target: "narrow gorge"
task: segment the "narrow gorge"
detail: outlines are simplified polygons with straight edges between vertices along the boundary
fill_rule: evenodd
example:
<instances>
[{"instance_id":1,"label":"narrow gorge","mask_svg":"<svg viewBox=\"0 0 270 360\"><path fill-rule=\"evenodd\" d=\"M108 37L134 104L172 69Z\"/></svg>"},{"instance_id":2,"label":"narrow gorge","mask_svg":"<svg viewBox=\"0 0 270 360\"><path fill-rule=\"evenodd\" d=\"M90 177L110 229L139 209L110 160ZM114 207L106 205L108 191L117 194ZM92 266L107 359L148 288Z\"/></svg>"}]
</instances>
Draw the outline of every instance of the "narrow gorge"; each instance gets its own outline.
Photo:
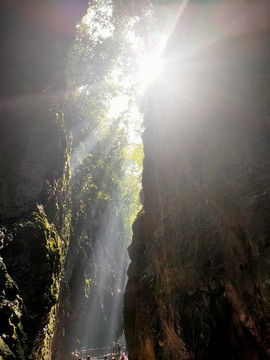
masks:
<instances>
[{"instance_id":1,"label":"narrow gorge","mask_svg":"<svg viewBox=\"0 0 270 360\"><path fill-rule=\"evenodd\" d=\"M54 360L95 358L103 352L111 359L119 341L130 360L270 360L270 204L270 157L269 105L270 101L270 3L264 0L174 1L40 0L0 0L0 313L0 360ZM111 71L116 64L122 69L128 96L135 91L128 74L135 66L125 36L136 45L135 54L141 44L128 27L137 22L137 32L148 47L158 41L162 41L162 70L145 87L139 103L144 124L137 125L133 109L112 116L112 105L107 105L120 90L120 83L113 83L121 70ZM142 146L129 131L132 126L142 129L143 153L142 190L139 183ZM147 31L153 24L155 29L154 41Z\"/></svg>"}]
</instances>

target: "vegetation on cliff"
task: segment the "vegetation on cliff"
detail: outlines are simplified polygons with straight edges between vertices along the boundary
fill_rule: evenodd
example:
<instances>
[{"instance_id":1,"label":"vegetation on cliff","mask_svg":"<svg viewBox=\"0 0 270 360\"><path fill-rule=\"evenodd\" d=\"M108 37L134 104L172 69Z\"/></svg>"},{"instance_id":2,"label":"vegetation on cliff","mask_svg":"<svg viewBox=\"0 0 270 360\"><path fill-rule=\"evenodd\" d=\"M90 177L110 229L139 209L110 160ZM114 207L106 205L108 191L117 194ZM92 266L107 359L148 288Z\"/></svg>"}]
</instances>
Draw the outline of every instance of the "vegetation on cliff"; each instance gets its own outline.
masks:
<instances>
[{"instance_id":1,"label":"vegetation on cliff","mask_svg":"<svg viewBox=\"0 0 270 360\"><path fill-rule=\"evenodd\" d=\"M90 4L87 15L77 27L77 36L69 55L69 64L67 70L67 101L65 117L71 131L72 141L71 164L71 178L69 196L70 238L61 293L70 293L68 305L66 298L58 310L62 315L61 324L55 337L55 358L66 356L76 348L104 346L112 345L122 333L122 311L123 293L126 280L126 271L128 264L127 247L131 241L131 225L140 207L140 189L143 152L140 138L141 128L141 118L136 107L136 90L137 80L132 74L137 65L128 35L131 25L120 16L120 10L113 2L103 1L95 1ZM59 342L64 345L59 351Z\"/></svg>"},{"instance_id":2,"label":"vegetation on cliff","mask_svg":"<svg viewBox=\"0 0 270 360\"><path fill-rule=\"evenodd\" d=\"M85 300L99 292L101 315L108 325L110 303L103 306L112 296L121 302L118 290L123 288L127 258L121 255L130 241L132 220L139 207L140 173L143 150L134 131L140 127L140 116L135 114L133 104L128 99L134 95L134 80L129 75L136 66L130 51L132 47L128 38L131 24L143 31L134 17L134 8L146 9L134 2L102 1L91 1L88 17L78 28L77 38L69 57L70 61L67 72L67 100L64 106L66 83L64 70L67 60L67 53L73 38L75 26L86 9L86 1L78 2L57 0L44 2L32 7L29 0L24 8L19 3L12 6L1 5L1 41L3 52L0 62L3 83L1 95L4 100L0 110L1 152L6 155L0 158L1 178L0 182L1 254L3 261L3 273L10 277L16 296L9 301L5 288L9 283L3 282L4 288L0 303L0 314L5 320L1 329L2 340L1 345L2 353L16 358L40 357L49 360L52 337L58 330L59 302L69 309L67 292L77 284L81 284L80 292ZM102 247L108 256L97 265L96 245L103 242ZM69 161L72 146L72 179L71 184ZM109 275L106 281L97 277L104 272ZM64 288L59 298L59 287L60 277ZM118 101L125 93L125 99L120 106ZM70 182L69 202L66 194ZM115 249L110 249L110 243L115 243ZM16 298L14 307L8 304ZM115 112L116 107L121 107L121 111ZM119 312L118 324L122 323ZM122 257L125 264L119 265Z\"/></svg>"}]
</instances>

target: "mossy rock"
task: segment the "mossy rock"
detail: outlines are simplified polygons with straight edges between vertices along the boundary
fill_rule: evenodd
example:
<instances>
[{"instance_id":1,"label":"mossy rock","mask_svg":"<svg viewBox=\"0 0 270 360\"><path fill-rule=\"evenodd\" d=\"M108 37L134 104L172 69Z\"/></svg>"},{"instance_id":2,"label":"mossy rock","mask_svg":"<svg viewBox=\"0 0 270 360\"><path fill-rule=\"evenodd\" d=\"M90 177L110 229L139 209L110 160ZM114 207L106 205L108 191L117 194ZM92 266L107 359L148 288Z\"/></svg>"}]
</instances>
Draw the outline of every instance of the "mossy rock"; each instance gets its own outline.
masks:
<instances>
[{"instance_id":1,"label":"mossy rock","mask_svg":"<svg viewBox=\"0 0 270 360\"><path fill-rule=\"evenodd\" d=\"M17 284L15 283L7 272L5 264L3 262L2 258L0 258L0 288L2 289L0 297L0 320L1 328L0 349L0 355L5 359L14 359L23 360L25 359L23 347L25 347L26 336L21 322L23 314L24 308L22 300L19 295L19 290Z\"/></svg>"},{"instance_id":2,"label":"mossy rock","mask_svg":"<svg viewBox=\"0 0 270 360\"><path fill-rule=\"evenodd\" d=\"M61 271L62 258L61 255L61 242L58 234L54 226L48 223L45 213L39 211L22 220L9 229L12 234L13 241L6 246L2 251L2 255L6 264L8 272L6 276L6 287L11 295L14 291L14 287L8 285L15 281L17 286L14 296L18 293L23 301L25 307L23 311L23 315L20 324L19 319L14 325L17 331L12 336L18 334L20 339L23 338L20 329L23 328L27 335L27 348L30 349L33 342L38 334L46 324L47 316L58 297L58 284ZM23 359L23 355L18 355L24 352L18 343L16 354L18 359Z\"/></svg>"},{"instance_id":3,"label":"mossy rock","mask_svg":"<svg viewBox=\"0 0 270 360\"><path fill-rule=\"evenodd\" d=\"M7 360L16 359L15 355L14 354L10 349L6 343L4 342L2 338L0 338L0 360Z\"/></svg>"}]
</instances>

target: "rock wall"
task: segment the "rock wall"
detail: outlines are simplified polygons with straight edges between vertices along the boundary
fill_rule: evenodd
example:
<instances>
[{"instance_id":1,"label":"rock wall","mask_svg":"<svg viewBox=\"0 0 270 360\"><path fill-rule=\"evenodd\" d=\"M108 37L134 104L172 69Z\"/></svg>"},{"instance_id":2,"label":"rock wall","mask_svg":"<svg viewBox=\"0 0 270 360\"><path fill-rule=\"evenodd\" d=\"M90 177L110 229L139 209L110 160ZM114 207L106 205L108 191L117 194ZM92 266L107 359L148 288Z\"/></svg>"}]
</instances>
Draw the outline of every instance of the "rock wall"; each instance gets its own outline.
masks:
<instances>
[{"instance_id":1,"label":"rock wall","mask_svg":"<svg viewBox=\"0 0 270 360\"><path fill-rule=\"evenodd\" d=\"M67 53L73 39L76 24L86 12L87 0L74 1L50 0L37 1L31 0L23 1L0 1L0 77L1 81L0 96L0 254L1 258L0 292L0 359L50 359L50 345L54 327L55 307L59 292L59 281L66 249L65 219L66 201L66 190L69 177L68 148L64 111L65 76L63 71L66 65Z\"/></svg>"},{"instance_id":2,"label":"rock wall","mask_svg":"<svg viewBox=\"0 0 270 360\"><path fill-rule=\"evenodd\" d=\"M153 84L145 96L144 111L145 131L143 137L145 153L143 176L144 208L135 222L133 241L129 249L131 264L128 271L129 278L125 295L125 309L124 320L130 360L154 360L188 359L253 360L270 359L269 339L270 335L270 266L269 217L270 177L269 166L270 134L269 130L270 8L267 2L236 1L202 5L198 2L185 8L172 7L170 13L181 15L169 40L165 52L166 65L162 77Z\"/></svg>"}]
</instances>

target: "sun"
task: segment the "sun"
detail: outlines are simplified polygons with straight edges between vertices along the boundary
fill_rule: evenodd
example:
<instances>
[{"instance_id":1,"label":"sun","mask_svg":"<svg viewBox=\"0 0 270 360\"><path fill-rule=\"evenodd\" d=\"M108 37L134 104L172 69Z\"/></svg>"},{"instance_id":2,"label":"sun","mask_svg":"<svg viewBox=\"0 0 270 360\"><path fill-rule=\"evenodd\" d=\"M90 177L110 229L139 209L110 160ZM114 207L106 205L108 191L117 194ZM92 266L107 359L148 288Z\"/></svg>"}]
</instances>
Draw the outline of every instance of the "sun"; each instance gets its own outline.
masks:
<instances>
[{"instance_id":1,"label":"sun","mask_svg":"<svg viewBox=\"0 0 270 360\"><path fill-rule=\"evenodd\" d=\"M139 70L139 75L144 85L147 86L162 75L163 67L163 62L160 55L155 54L151 54L141 60Z\"/></svg>"}]
</instances>

